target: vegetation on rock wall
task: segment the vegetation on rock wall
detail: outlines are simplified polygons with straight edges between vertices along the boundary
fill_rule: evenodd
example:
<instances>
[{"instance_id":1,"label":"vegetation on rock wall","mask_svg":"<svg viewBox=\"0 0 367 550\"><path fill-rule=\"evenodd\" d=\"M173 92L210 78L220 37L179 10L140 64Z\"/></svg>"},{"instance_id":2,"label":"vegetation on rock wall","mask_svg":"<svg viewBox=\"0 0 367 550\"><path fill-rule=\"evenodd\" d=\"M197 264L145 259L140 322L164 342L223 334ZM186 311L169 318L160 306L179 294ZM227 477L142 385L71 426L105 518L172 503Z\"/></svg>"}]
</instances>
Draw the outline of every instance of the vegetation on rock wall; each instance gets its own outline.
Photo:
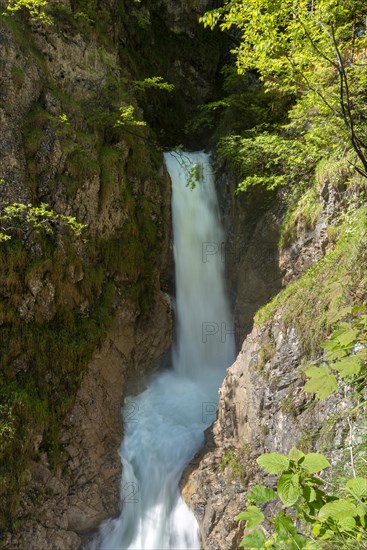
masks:
<instances>
[{"instance_id":1,"label":"vegetation on rock wall","mask_svg":"<svg viewBox=\"0 0 367 550\"><path fill-rule=\"evenodd\" d=\"M365 101L367 86L365 77L366 15L364 1L275 2L230 0L203 15L202 22L211 28L218 26L233 37L237 76L233 76L233 69L226 69L224 99L204 106L193 124L211 125L220 116L219 131L215 136L220 160L226 164L238 190L250 197L262 189L271 192L283 209L283 218L278 246L280 254L291 251L300 235L312 237L312 232L323 216L327 242L323 257L257 312L255 319L256 326L266 328L280 321L288 329L294 328L301 346L304 364L298 365L305 392L325 397L334 392L341 403L347 394L350 401L341 422L364 422L366 361L367 245L366 175L367 163ZM291 451L292 456L274 455L281 465L277 470L268 468L265 455L257 460L270 474L283 473L278 481L278 495L272 489L257 486L247 496L247 509L236 518L246 522L246 533L241 545L247 548L349 548L366 546L366 472L364 468L366 441L340 453L325 481L321 478L309 479L330 464L320 455ZM313 450L313 436L308 441L306 432L300 436L300 447L304 452ZM282 510L274 517L278 504L263 504L278 497L290 511L289 517ZM282 413L291 415L294 397L290 394L282 404ZM327 456L333 456L333 441L320 438ZM312 471L301 465L317 456L320 461ZM347 462L354 479L348 481L340 474ZM332 212L326 210L329 195L337 196ZM259 356L270 354L275 347L270 340ZM328 421L335 424L330 415L324 426L314 428L323 431ZM233 449L227 463L240 451ZM312 408L312 397L304 399ZM235 463L238 470L244 465Z\"/></svg>"},{"instance_id":2,"label":"vegetation on rock wall","mask_svg":"<svg viewBox=\"0 0 367 550\"><path fill-rule=\"evenodd\" d=\"M351 304L363 303L366 298L367 264L366 250L367 242L367 214L365 206L355 210L351 209L343 225L338 228L340 236L333 250L311 268L301 277L289 285L270 302L256 313L255 324L260 325L270 320L276 312L281 311L283 320L297 328L305 353L308 357L313 358L319 354L321 344L329 334L334 319L338 312Z\"/></svg>"},{"instance_id":3,"label":"vegetation on rock wall","mask_svg":"<svg viewBox=\"0 0 367 550\"><path fill-rule=\"evenodd\" d=\"M237 2L223 2L223 6L203 14L202 20L205 26L218 26L228 33L233 32L238 45L234 51L238 74L235 78L232 67L225 70L225 99L203 106L196 123L210 124L220 116L220 131L217 135L219 156L229 163L239 190L246 191L255 186L262 186L269 189L285 186L283 198L289 205L282 236L282 244L289 244L295 236L294 228L301 215L307 225L312 226L320 210L318 195L320 181L328 179L328 173L320 174L326 164L333 168L335 185L357 186L363 200L366 191L365 148L365 97L367 85L363 68L366 48L365 7L362 1L314 2L311 8L307 2Z\"/></svg>"},{"instance_id":4,"label":"vegetation on rock wall","mask_svg":"<svg viewBox=\"0 0 367 550\"><path fill-rule=\"evenodd\" d=\"M237 521L246 521L246 529L251 530L240 543L240 547L265 549L270 548L275 549L286 548L290 550L316 550L324 548L333 549L340 545L344 548L354 548L357 542L363 548L367 541L366 520L367 478L355 477L349 479L331 492L326 482L321 478L321 473L332 465L323 455L318 453L305 453L293 447L287 456L277 453L262 454L256 461L269 475L281 474L277 481L277 490L256 484L247 495L247 509L237 516ZM270 502L279 513L270 521L274 526L274 533L270 535L261 529L255 529L266 519L259 506ZM294 514L298 523L294 522ZM272 502L279 498L277 503Z\"/></svg>"},{"instance_id":5,"label":"vegetation on rock wall","mask_svg":"<svg viewBox=\"0 0 367 550\"><path fill-rule=\"evenodd\" d=\"M339 454L339 460L331 464L323 455L316 453L305 454L306 441L301 439L299 443L305 452L293 448L287 456L278 453L262 454L256 461L270 475L281 474L276 483L277 491L265 486L255 485L246 496L246 510L235 517L239 521L245 521L245 536L239 546L247 548L284 548L295 550L302 548L310 550L333 549L337 547L350 548L363 548L367 545L366 501L367 497L366 440L363 430L365 401L365 386L367 370L366 343L366 316L367 306L343 307L333 319L336 325L329 339L323 343L324 354L319 358L320 365L307 366L303 369L309 378L304 388L306 392L316 394L317 398L322 400L339 390L339 399L343 400L342 415L349 425L350 446L346 449L348 457ZM325 436L337 421L343 420L338 414L337 418L328 417L319 434L324 447L331 455L335 450ZM358 423L362 425L360 441L354 442L353 427Z\"/></svg>"},{"instance_id":6,"label":"vegetation on rock wall","mask_svg":"<svg viewBox=\"0 0 367 550\"><path fill-rule=\"evenodd\" d=\"M75 2L72 9L60 4L14 2L8 5L16 15L3 17L4 27L23 56L30 55L43 77L34 85L42 87L38 98L22 117L21 137L26 169L26 189L33 203L10 203L4 198L1 209L0 278L0 339L2 351L0 361L0 529L8 529L15 525L30 460L40 461L45 455L51 468L56 469L62 462L63 455L59 436L63 420L73 404L84 371L94 352L102 343L116 308L123 298L133 299L141 318L149 314L161 264L166 228L167 180L162 173L162 155L153 142L145 139L150 130L143 128L135 136L134 126L144 126L133 91L133 80L142 74L125 75L120 67L113 36L111 7L105 7L101 13L97 2ZM80 95L52 76L47 58L34 43L34 33L23 10L46 25L46 33L82 33L95 55L96 65L101 64L100 84ZM14 67L11 74L14 83L21 86L25 77L22 69ZM87 67L93 81L95 67ZM84 209L83 200L89 201Z\"/></svg>"}]
</instances>

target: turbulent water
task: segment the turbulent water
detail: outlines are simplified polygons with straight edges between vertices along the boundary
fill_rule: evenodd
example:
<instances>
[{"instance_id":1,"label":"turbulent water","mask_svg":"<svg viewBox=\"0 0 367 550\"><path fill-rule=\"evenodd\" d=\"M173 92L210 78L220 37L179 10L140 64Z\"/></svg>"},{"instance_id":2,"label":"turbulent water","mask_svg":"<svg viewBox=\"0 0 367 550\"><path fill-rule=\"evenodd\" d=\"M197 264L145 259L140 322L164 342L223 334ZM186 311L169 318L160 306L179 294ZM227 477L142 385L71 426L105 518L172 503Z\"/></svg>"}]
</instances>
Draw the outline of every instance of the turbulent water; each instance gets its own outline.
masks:
<instances>
[{"instance_id":1,"label":"turbulent water","mask_svg":"<svg viewBox=\"0 0 367 550\"><path fill-rule=\"evenodd\" d=\"M203 432L215 419L218 389L234 355L234 348L231 319L224 291L223 238L209 156L201 153L165 153L165 160L172 182L172 206L176 291L176 318L177 334L172 356L172 369L161 371L152 378L146 390L137 397L126 399L123 410L125 435L120 450L123 467L121 486L121 516L107 522L101 527L98 549L111 550L123 549L140 550L183 550L200 548L196 520L180 496L178 485L184 468L203 443ZM188 184L192 166L199 179L194 188Z\"/></svg>"}]
</instances>

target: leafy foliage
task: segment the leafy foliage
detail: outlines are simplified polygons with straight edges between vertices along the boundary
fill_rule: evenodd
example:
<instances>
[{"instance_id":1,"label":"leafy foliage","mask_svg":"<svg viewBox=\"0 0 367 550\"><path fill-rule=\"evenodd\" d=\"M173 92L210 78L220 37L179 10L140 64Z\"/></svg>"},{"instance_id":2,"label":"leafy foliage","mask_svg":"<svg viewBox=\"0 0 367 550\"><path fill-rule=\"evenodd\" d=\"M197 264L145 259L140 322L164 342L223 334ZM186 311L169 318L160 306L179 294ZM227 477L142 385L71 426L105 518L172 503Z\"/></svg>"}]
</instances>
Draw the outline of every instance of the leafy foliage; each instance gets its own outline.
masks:
<instances>
[{"instance_id":1,"label":"leafy foliage","mask_svg":"<svg viewBox=\"0 0 367 550\"><path fill-rule=\"evenodd\" d=\"M239 180L238 191L246 191L252 187L260 185L269 191L287 184L298 183L303 178L307 179L312 171L319 154L314 148L291 135L287 135L285 128L275 128L267 130L261 126L248 131L241 135L233 135L220 139L218 146L218 152L223 159L230 160Z\"/></svg>"},{"instance_id":2,"label":"leafy foliage","mask_svg":"<svg viewBox=\"0 0 367 550\"><path fill-rule=\"evenodd\" d=\"M249 502L253 502L257 504L261 504L272 500L276 498L276 494L274 490L260 485L256 485L251 488L251 491L247 494L247 498Z\"/></svg>"},{"instance_id":3,"label":"leafy foliage","mask_svg":"<svg viewBox=\"0 0 367 550\"><path fill-rule=\"evenodd\" d=\"M287 112L291 105L292 101L290 97L275 90L266 91L256 75L250 72L245 74L239 74L234 66L230 64L224 66L222 70L223 86L223 97L200 105L196 116L187 123L187 132L194 132L199 128L206 127L212 129L215 139L219 140L226 135L239 135L243 132L263 125L265 120L267 125L274 126L284 121Z\"/></svg>"},{"instance_id":4,"label":"leafy foliage","mask_svg":"<svg viewBox=\"0 0 367 550\"><path fill-rule=\"evenodd\" d=\"M175 156L184 172L185 172L187 181L186 186L193 190L194 190L197 184L203 181L204 175L204 165L196 163L192 163L189 157L184 152L182 147L179 147L173 152L170 153Z\"/></svg>"},{"instance_id":5,"label":"leafy foliage","mask_svg":"<svg viewBox=\"0 0 367 550\"><path fill-rule=\"evenodd\" d=\"M134 115L134 107L131 105L125 105L120 107L119 114L118 118L115 123L115 127L136 126L146 126L146 121L136 119Z\"/></svg>"},{"instance_id":6,"label":"leafy foliage","mask_svg":"<svg viewBox=\"0 0 367 550\"><path fill-rule=\"evenodd\" d=\"M133 82L134 86L137 90L144 91L149 88L153 88L169 92L172 92L174 89L174 85L167 82L160 76L155 76L153 77L148 77L143 80Z\"/></svg>"},{"instance_id":7,"label":"leafy foliage","mask_svg":"<svg viewBox=\"0 0 367 550\"><path fill-rule=\"evenodd\" d=\"M365 137L365 122L366 110L364 98L366 93L366 83L365 72L358 61L363 57L366 44L366 33L358 33L365 25L365 5L361 0L318 0L312 3L312 9L307 1L295 2L293 0L269 2L269 0L226 0L223 7L206 13L201 20L206 26L215 27L218 23L223 31L235 27L241 31L241 42L236 51L238 71L242 73L250 69L257 69L268 88L279 88L285 92L306 96L307 100L316 108L321 117L334 117L340 124L341 139L345 142L349 140L365 172L367 167Z\"/></svg>"},{"instance_id":8,"label":"leafy foliage","mask_svg":"<svg viewBox=\"0 0 367 550\"><path fill-rule=\"evenodd\" d=\"M48 5L48 0L8 0L6 8L4 15L16 12L25 9L29 14L32 19L39 20L47 24L51 23L51 18L47 14L46 9Z\"/></svg>"},{"instance_id":9,"label":"leafy foliage","mask_svg":"<svg viewBox=\"0 0 367 550\"><path fill-rule=\"evenodd\" d=\"M300 449L292 448L288 455L273 453L261 455L256 461L269 474L279 473L276 492L264 486L256 485L247 495L248 504L245 511L236 516L236 521L246 521L246 531L261 526L265 518L264 513L252 503L261 504L278 499L285 509L281 509L271 521L274 531L271 535L263 528L255 530L245 535L239 546L247 548L272 549L288 548L286 550L315 550L323 548L323 542L333 545L343 544L349 548L349 544L367 543L366 523L367 519L367 478L356 478L348 480L342 489L341 494L331 494L328 486L318 474L331 466L323 454L315 453L304 454Z\"/></svg>"},{"instance_id":10,"label":"leafy foliage","mask_svg":"<svg viewBox=\"0 0 367 550\"><path fill-rule=\"evenodd\" d=\"M38 206L30 204L16 203L9 205L3 205L0 209L0 243L11 239L13 235L21 236L26 239L34 232L38 233L42 231L48 234L53 233L56 228L59 230L63 228L69 228L75 237L80 237L86 225L79 223L74 216L68 216L61 214L55 213L46 203L42 203Z\"/></svg>"},{"instance_id":11,"label":"leafy foliage","mask_svg":"<svg viewBox=\"0 0 367 550\"><path fill-rule=\"evenodd\" d=\"M366 280L367 258L365 253L367 244L367 211L365 207L355 210L354 208L345 214L345 221L340 227L340 235L335 247L301 277L289 285L265 306L258 311L255 317L255 324L260 325L272 318L277 311L282 311L282 318L286 326L292 325L296 328L306 359L320 359L320 347L330 334L334 316L345 306L347 307L354 302L365 303L366 297Z\"/></svg>"},{"instance_id":12,"label":"leafy foliage","mask_svg":"<svg viewBox=\"0 0 367 550\"><path fill-rule=\"evenodd\" d=\"M188 188L193 189L195 188L197 183L203 180L204 174L204 168L202 164L193 163L191 167L189 173L188 179L185 187L190 187Z\"/></svg>"},{"instance_id":13,"label":"leafy foliage","mask_svg":"<svg viewBox=\"0 0 367 550\"><path fill-rule=\"evenodd\" d=\"M337 377L350 379L360 375L364 376L367 370L367 306L344 307L334 319L340 321L336 326L328 340L322 346L326 352L323 361L325 364L318 366L314 365L308 368L305 372L309 379L305 386L305 391L311 393L315 393L318 398L322 399L328 396L334 391L338 389Z\"/></svg>"}]
</instances>

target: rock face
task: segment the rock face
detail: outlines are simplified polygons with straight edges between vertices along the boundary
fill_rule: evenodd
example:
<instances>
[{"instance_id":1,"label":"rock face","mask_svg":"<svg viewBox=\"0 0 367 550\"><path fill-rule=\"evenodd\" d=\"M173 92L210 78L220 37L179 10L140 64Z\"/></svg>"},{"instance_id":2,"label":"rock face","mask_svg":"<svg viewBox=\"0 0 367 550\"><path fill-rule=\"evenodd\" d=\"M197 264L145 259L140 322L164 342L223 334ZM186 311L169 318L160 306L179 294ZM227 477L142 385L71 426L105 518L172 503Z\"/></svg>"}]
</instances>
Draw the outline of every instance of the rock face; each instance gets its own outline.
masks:
<instances>
[{"instance_id":1,"label":"rock face","mask_svg":"<svg viewBox=\"0 0 367 550\"><path fill-rule=\"evenodd\" d=\"M265 452L288 453L293 446L312 446L316 441L307 439L317 426L321 426L330 413L340 412L344 407L329 400L327 406L323 403L311 407L302 390L303 384L299 370L303 355L295 331L283 326L280 312L270 327L255 328L245 341L235 363L230 368L220 392L218 419L214 424L205 449L192 465L183 481L183 495L198 519L203 549L232 550L238 548L244 528L233 519L245 507L245 497L249 484L269 483L255 462L255 458ZM342 439L346 437L341 428L335 439ZM268 350L270 356L264 358L263 349Z\"/></svg>"},{"instance_id":2,"label":"rock face","mask_svg":"<svg viewBox=\"0 0 367 550\"><path fill-rule=\"evenodd\" d=\"M296 234L286 246L279 247L282 218L284 206L275 196L258 190L244 194L235 195L234 177L224 174L218 179L217 190L219 195L225 226L225 241L222 254L227 266L227 274L236 324L236 340L239 350L247 334L252 330L254 314L283 288L301 275L324 255L334 244L327 231L345 207L348 199L348 190L344 182L335 187L326 179L320 187L319 196L320 213L314 224L308 227L300 215L296 221L294 230ZM218 167L218 172L223 172L223 167Z\"/></svg>"},{"instance_id":3,"label":"rock face","mask_svg":"<svg viewBox=\"0 0 367 550\"><path fill-rule=\"evenodd\" d=\"M230 251L233 247L235 264L232 276L234 284L234 306L236 322L236 334L237 344L241 345L244 337L252 328L253 317L256 311L278 292L282 285L282 271L279 262L278 240L279 236L279 218L276 212L270 210L263 215L255 226L252 233L241 239L241 214L235 223L233 245L230 245ZM246 217L244 217L242 224L246 225ZM234 257L230 253L229 260Z\"/></svg>"},{"instance_id":4,"label":"rock face","mask_svg":"<svg viewBox=\"0 0 367 550\"><path fill-rule=\"evenodd\" d=\"M277 247L281 209L274 207L266 213L253 225L246 223L246 206L242 210L242 220L230 219L228 225L232 242L238 243L243 233L245 244L243 250L236 258L234 281L237 291L236 314L246 336L235 363L230 367L220 391L218 417L206 434L206 446L187 468L182 481L182 494L198 520L203 550L235 550L242 537L244 527L233 519L245 506L245 498L249 485L271 482L256 464L255 458L265 452L288 453L293 446L300 446L307 453L325 441L325 432L331 438L334 455L349 436L344 422L334 423L332 435L325 427L325 420L334 414L340 414L347 402L339 396L317 403L303 392L304 381L302 370L305 353L295 326L284 320L281 306L272 319L248 331L254 311L281 288L293 281L325 254L332 245L325 230L339 214L345 196L326 184L320 192L321 211L319 218L313 228L298 227L298 235L290 246L279 251Z\"/></svg>"},{"instance_id":5,"label":"rock face","mask_svg":"<svg viewBox=\"0 0 367 550\"><path fill-rule=\"evenodd\" d=\"M4 203L45 201L61 214L74 215L88 226L89 245L78 248L81 261L67 256L61 245L59 249L67 283L60 292L54 281L54 266L50 264L47 269L35 270L25 277L26 286L17 288L20 318L25 324L34 322L47 323L57 317L60 307L69 309L84 317L89 315L101 289L91 287L91 296L87 300L82 287L86 282L86 273L96 255L105 273L105 285L109 279L116 290L107 331L84 371L73 405L66 414L58 441L61 445L59 465L51 467L44 443L45 433L34 435L34 450L20 504L21 527L7 537L7 546L13 548L62 549L79 548L82 535L118 512L121 467L118 449L122 438L121 405L124 394L144 384L145 375L155 368L170 345L172 324L169 298L161 289L161 280L170 258L170 183L163 167L163 160L153 145L149 147L120 135L106 141L97 129L98 137L91 135L88 142L80 142L80 132L88 132L81 106L89 103L90 109L99 105L96 95L106 90L113 76L118 80L121 76L117 49L103 50L96 38L84 33L68 33L57 23L50 27L8 19L0 28L1 98L0 174L3 181L1 192ZM117 267L107 267L103 254L104 249L120 239L124 249ZM140 262L133 247L142 246L148 251ZM138 234L138 228L149 226L150 236ZM68 115L70 123L58 118L72 105ZM149 310L141 301L147 291L149 295ZM64 2L65 11L70 14L70 4ZM19 32L27 33L26 41L22 41ZM121 254L115 245L111 255ZM70 163L70 155L75 155L75 162ZM102 161L103 150L109 155Z\"/></svg>"},{"instance_id":6,"label":"rock face","mask_svg":"<svg viewBox=\"0 0 367 550\"><path fill-rule=\"evenodd\" d=\"M46 550L79 548L101 521L118 513L121 468L118 450L123 435L120 414L121 399L129 392L141 390L146 375L157 366L170 345L172 328L170 302L165 292L171 283L167 270L170 259L170 186L156 141L174 146L185 137L182 121L193 116L196 104L215 100L222 48L216 36L197 27L197 14L213 4L206 1L105 1L97 11L93 2L84 2L82 12L74 1L50 1L54 25L46 26L22 15L13 19L3 18L0 24L0 190L2 203L47 204L59 214L71 216L88 225L88 241L69 245L59 234L49 250L47 239L20 238L27 255L0 250L0 333L2 349L9 351L6 365L1 364L10 386L32 378L44 401L51 405L48 415L30 426L22 453L29 458L20 473L27 476L16 508L20 526L4 538L8 548ZM280 254L277 247L280 215L277 207L252 217L253 205L231 204L226 259L230 265L239 344L248 335L235 364L230 369L221 392L218 422L207 432L207 446L187 471L183 493L199 519L204 548L235 548L241 534L232 518L241 508L248 479L257 480L252 457L266 450L287 450L299 439L299 424L306 427L314 421L299 391L298 369L303 355L295 328L283 325L280 313L272 324L251 330L254 312L282 287L297 277L331 246L326 229L341 203L333 190L326 185L321 189L322 213L314 229L300 228L298 238ZM158 90L137 94L131 82L160 74L177 88L170 97ZM121 105L133 107L135 120L145 118L156 132L140 127L115 127ZM51 326L60 354L68 351L75 362L56 373L57 358L48 350L45 335ZM72 334L88 319L97 336ZM322 423L325 414L321 406L313 410ZM76 352L87 340L89 346L85 355ZM42 354L47 357L40 367L36 360ZM35 342L36 350L32 356L30 342ZM29 337L32 326L41 328ZM7 2L0 0L1 12Z\"/></svg>"},{"instance_id":7,"label":"rock face","mask_svg":"<svg viewBox=\"0 0 367 550\"><path fill-rule=\"evenodd\" d=\"M155 308L150 318L143 323L136 322L137 308L133 302L127 302L118 310L102 347L96 352L85 373L73 407L65 419L61 437L63 449L63 466L56 472L51 472L46 455L41 455L41 463L31 463L27 490L22 501L22 514L26 517L32 514L35 519L25 519L22 528L9 539L9 545L14 548L61 549L79 548L85 535L97 528L101 522L117 513L119 504L119 481L121 474L121 464L118 450L122 439L121 400L132 383L136 386L138 381L143 384L145 375L156 366L171 342L171 319L170 302L162 293L157 300ZM34 494L45 495L34 510Z\"/></svg>"},{"instance_id":8,"label":"rock face","mask_svg":"<svg viewBox=\"0 0 367 550\"><path fill-rule=\"evenodd\" d=\"M145 118L154 129L164 145L169 147L182 143L191 149L200 149L207 144L205 133L198 135L185 131L186 124L198 114L197 106L219 99L221 95L221 68L228 49L223 33L211 31L198 24L198 16L214 4L207 0L149 0L139 3L129 0L123 0L125 34L120 51L121 59L126 58L126 49L134 50L133 63L144 77L161 76L168 82L174 85L174 89L169 93L154 89L149 90L141 100Z\"/></svg>"}]
</instances>

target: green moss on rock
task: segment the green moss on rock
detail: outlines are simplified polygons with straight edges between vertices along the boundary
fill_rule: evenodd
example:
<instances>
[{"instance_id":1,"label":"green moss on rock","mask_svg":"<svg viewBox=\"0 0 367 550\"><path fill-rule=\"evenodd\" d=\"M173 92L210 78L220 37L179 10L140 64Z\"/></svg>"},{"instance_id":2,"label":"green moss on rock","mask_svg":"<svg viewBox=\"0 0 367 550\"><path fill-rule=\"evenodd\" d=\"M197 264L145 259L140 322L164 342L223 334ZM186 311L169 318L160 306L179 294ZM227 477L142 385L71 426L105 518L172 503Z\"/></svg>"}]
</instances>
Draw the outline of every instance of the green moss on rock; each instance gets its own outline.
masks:
<instances>
[{"instance_id":1,"label":"green moss on rock","mask_svg":"<svg viewBox=\"0 0 367 550\"><path fill-rule=\"evenodd\" d=\"M281 314L282 318L287 326L292 324L296 327L301 344L307 355L311 358L319 354L320 346L329 334L333 316L342 307L355 303L363 303L366 299L367 282L366 278L367 266L367 207L362 207L347 216L341 229L341 236L334 249L316 264L309 269L305 274L281 292L268 304L259 310L255 317L255 322L257 326L267 323L277 314Z\"/></svg>"}]
</instances>

